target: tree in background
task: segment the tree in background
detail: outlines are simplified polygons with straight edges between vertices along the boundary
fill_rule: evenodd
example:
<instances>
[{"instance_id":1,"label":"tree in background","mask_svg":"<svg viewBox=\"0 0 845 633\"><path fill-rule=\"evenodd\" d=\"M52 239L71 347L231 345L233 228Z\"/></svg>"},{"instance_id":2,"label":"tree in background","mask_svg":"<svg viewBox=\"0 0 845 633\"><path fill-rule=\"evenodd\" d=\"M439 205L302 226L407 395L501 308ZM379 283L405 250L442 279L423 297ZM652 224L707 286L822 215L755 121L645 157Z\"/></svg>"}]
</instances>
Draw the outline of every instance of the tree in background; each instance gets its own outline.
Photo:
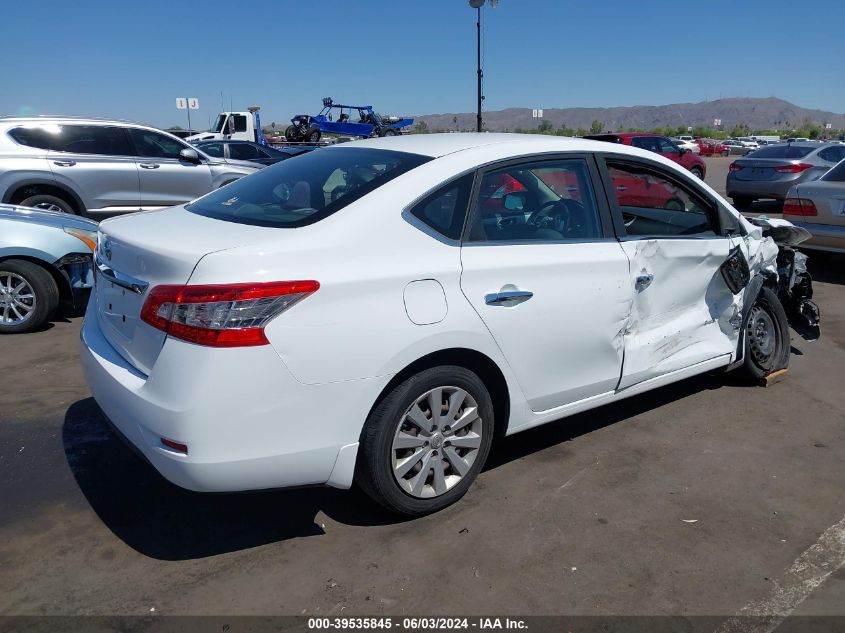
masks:
<instances>
[{"instance_id":1,"label":"tree in background","mask_svg":"<svg viewBox=\"0 0 845 633\"><path fill-rule=\"evenodd\" d=\"M604 129L604 123L598 120L593 120L591 124L590 131L591 134L598 134L602 133Z\"/></svg>"},{"instance_id":2,"label":"tree in background","mask_svg":"<svg viewBox=\"0 0 845 633\"><path fill-rule=\"evenodd\" d=\"M420 134L424 134L429 132L427 123L423 120L419 120L414 126L414 132Z\"/></svg>"}]
</instances>

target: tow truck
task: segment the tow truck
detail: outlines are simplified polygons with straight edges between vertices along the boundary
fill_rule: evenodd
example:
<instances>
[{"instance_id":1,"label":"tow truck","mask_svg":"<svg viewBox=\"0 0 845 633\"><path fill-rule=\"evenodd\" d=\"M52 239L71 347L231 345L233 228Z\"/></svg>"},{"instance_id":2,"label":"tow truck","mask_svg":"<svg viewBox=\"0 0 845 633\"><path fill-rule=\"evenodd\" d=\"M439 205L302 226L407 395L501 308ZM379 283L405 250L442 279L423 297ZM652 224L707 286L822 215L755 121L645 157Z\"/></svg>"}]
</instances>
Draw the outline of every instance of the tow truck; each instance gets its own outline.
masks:
<instances>
[{"instance_id":1,"label":"tow truck","mask_svg":"<svg viewBox=\"0 0 845 633\"><path fill-rule=\"evenodd\" d=\"M260 106L250 106L247 111L233 112L221 112L218 116L216 122L208 131L192 135L186 138L188 142L204 140L243 140L255 142L264 145L269 144L262 131L259 113Z\"/></svg>"}]
</instances>

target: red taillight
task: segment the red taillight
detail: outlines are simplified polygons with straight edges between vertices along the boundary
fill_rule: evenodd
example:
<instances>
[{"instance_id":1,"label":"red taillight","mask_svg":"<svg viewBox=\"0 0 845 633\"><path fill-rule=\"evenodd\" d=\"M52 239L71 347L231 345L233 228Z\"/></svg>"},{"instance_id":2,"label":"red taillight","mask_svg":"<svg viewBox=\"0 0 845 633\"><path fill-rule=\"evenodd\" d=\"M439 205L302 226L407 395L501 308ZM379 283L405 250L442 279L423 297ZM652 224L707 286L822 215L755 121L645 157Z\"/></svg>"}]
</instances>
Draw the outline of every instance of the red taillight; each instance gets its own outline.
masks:
<instances>
[{"instance_id":1,"label":"red taillight","mask_svg":"<svg viewBox=\"0 0 845 633\"><path fill-rule=\"evenodd\" d=\"M801 163L794 164L772 167L775 171L783 173L800 173L804 171L813 167L813 164Z\"/></svg>"},{"instance_id":2,"label":"red taillight","mask_svg":"<svg viewBox=\"0 0 845 633\"><path fill-rule=\"evenodd\" d=\"M787 198L784 203L782 214L806 217L808 216L812 217L817 215L817 210L814 204L811 200L796 198Z\"/></svg>"},{"instance_id":3,"label":"red taillight","mask_svg":"<svg viewBox=\"0 0 845 633\"><path fill-rule=\"evenodd\" d=\"M143 321L171 336L206 346L230 347L264 345L268 343L263 327L272 319L321 287L318 281L306 281L264 282L240 284L184 286L174 285L163 285L152 288L144 303L140 316Z\"/></svg>"},{"instance_id":4,"label":"red taillight","mask_svg":"<svg viewBox=\"0 0 845 633\"><path fill-rule=\"evenodd\" d=\"M188 448L186 444L181 443L162 437L160 439L162 445L181 453L188 454Z\"/></svg>"},{"instance_id":5,"label":"red taillight","mask_svg":"<svg viewBox=\"0 0 845 633\"><path fill-rule=\"evenodd\" d=\"M743 169L743 166L735 162L734 162L730 164L729 169L730 172L737 172Z\"/></svg>"}]
</instances>

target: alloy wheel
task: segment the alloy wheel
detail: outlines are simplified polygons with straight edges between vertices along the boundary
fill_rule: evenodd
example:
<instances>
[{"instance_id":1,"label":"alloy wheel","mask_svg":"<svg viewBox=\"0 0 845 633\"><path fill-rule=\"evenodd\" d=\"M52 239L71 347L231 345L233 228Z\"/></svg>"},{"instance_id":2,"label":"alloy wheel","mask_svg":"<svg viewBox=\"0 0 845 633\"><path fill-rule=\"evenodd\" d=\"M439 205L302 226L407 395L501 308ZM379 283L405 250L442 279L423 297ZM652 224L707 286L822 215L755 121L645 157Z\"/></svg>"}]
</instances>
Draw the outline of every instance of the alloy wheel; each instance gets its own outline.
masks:
<instances>
[{"instance_id":1,"label":"alloy wheel","mask_svg":"<svg viewBox=\"0 0 845 633\"><path fill-rule=\"evenodd\" d=\"M451 386L443 386L428 391L417 398L400 419L391 447L392 467L396 481L407 494L419 498L432 498L442 495L459 483L470 470L482 444L483 423L479 414L477 402L466 390Z\"/></svg>"},{"instance_id":2,"label":"alloy wheel","mask_svg":"<svg viewBox=\"0 0 845 633\"><path fill-rule=\"evenodd\" d=\"M34 312L37 301L34 290L25 278L15 273L0 271L0 324L7 325L18 325L28 320Z\"/></svg>"}]
</instances>

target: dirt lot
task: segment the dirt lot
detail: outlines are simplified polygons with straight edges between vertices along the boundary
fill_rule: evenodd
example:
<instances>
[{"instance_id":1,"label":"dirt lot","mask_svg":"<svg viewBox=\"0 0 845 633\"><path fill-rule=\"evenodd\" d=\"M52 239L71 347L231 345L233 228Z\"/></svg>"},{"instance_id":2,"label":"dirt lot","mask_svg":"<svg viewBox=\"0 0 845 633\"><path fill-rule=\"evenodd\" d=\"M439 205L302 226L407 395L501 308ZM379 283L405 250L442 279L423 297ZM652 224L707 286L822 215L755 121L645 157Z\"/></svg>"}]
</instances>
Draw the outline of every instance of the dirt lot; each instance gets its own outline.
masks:
<instances>
[{"instance_id":1,"label":"dirt lot","mask_svg":"<svg viewBox=\"0 0 845 633\"><path fill-rule=\"evenodd\" d=\"M498 444L484 473L462 502L433 517L397 522L357 492L313 489L233 495L202 495L184 491L165 482L114 437L88 392L76 362L80 317L58 322L44 332L0 339L0 614L193 614L700 614L773 613L798 607L797 614L845 614L845 388L845 256L813 267L823 320L823 340L812 344L795 339L788 380L767 388L745 387L722 375L703 376L510 438Z\"/></svg>"}]
</instances>

